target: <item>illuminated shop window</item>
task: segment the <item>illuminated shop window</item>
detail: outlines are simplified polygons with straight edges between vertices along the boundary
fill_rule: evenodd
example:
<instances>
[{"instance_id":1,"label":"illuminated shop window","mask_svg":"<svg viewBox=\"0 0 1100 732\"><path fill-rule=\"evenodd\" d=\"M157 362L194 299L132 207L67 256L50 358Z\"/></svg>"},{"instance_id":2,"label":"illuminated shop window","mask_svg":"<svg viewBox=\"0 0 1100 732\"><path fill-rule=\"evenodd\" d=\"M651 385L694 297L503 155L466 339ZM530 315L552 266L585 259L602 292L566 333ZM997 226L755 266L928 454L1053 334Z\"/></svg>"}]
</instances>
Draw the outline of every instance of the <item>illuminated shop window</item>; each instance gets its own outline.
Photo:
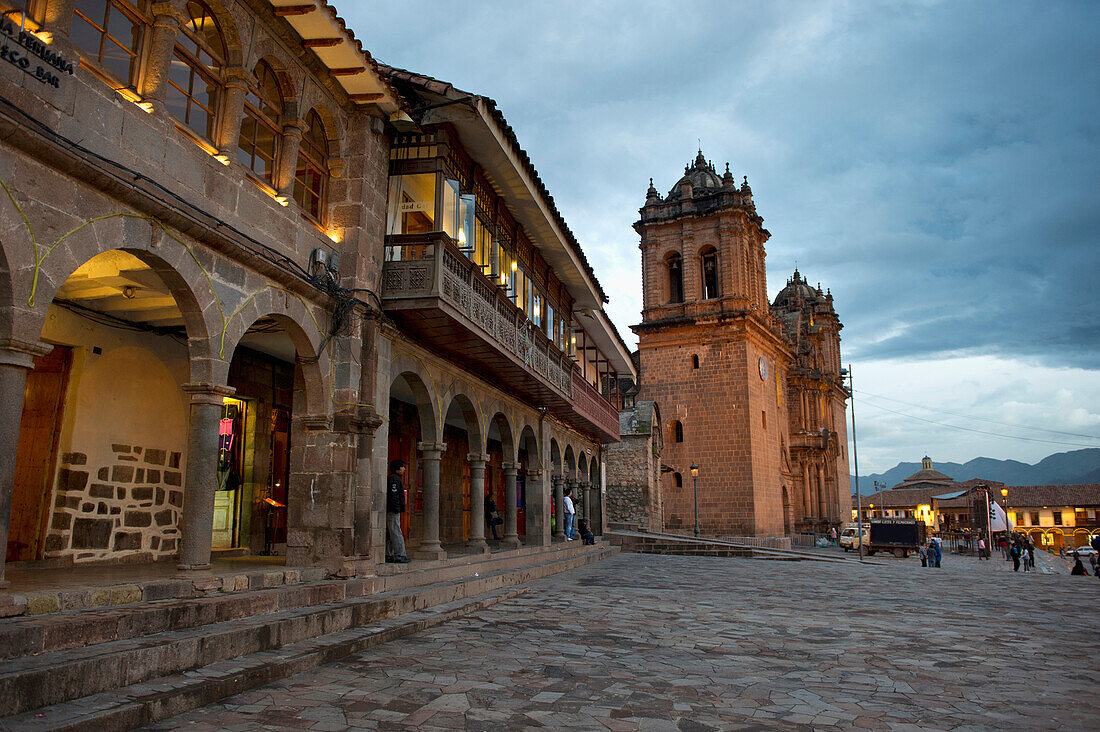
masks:
<instances>
[{"instance_id":1,"label":"illuminated shop window","mask_svg":"<svg viewBox=\"0 0 1100 732\"><path fill-rule=\"evenodd\" d=\"M427 233L435 230L435 188L436 174L423 174L401 175L391 176L389 182L389 204L387 220L387 234L391 235Z\"/></svg>"}]
</instances>

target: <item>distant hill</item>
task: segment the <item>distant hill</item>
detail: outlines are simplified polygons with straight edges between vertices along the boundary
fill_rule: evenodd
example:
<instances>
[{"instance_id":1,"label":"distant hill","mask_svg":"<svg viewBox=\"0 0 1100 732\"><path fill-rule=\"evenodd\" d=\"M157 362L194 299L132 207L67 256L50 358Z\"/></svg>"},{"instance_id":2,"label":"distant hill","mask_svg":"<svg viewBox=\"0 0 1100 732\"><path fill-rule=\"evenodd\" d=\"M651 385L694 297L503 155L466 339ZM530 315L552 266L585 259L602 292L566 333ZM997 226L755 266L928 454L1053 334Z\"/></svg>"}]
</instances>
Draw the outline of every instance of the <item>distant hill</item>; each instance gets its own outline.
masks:
<instances>
[{"instance_id":1,"label":"distant hill","mask_svg":"<svg viewBox=\"0 0 1100 732\"><path fill-rule=\"evenodd\" d=\"M979 457L962 464L948 462L944 463L933 463L934 469L945 474L958 481L980 478L1002 482L1008 485L1027 485L1100 483L1100 447L1053 454L1033 465L1013 460L1001 460ZM889 489L922 468L920 463L903 462L883 473L860 476L859 485L864 495L875 492L874 481L884 482ZM855 479L852 475L852 491L855 492Z\"/></svg>"}]
</instances>

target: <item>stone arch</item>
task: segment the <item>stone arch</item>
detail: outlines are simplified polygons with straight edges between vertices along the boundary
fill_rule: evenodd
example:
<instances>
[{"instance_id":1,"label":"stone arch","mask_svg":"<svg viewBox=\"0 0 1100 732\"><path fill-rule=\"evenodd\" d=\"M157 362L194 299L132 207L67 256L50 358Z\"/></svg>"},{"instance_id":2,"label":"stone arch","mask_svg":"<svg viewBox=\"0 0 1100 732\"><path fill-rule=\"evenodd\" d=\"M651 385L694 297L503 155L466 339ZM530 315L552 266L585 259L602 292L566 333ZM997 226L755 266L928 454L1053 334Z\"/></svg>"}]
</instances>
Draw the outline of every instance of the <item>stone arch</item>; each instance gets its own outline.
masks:
<instances>
[{"instance_id":1,"label":"stone arch","mask_svg":"<svg viewBox=\"0 0 1100 732\"><path fill-rule=\"evenodd\" d=\"M201 0L213 14L217 22L225 44L227 53L226 62L229 67L241 67L244 63L244 49L237 21L222 0Z\"/></svg>"},{"instance_id":2,"label":"stone arch","mask_svg":"<svg viewBox=\"0 0 1100 732\"><path fill-rule=\"evenodd\" d=\"M565 476L570 479L576 479L576 458L574 449L571 445L567 445L563 458L563 472Z\"/></svg>"},{"instance_id":3,"label":"stone arch","mask_svg":"<svg viewBox=\"0 0 1100 732\"><path fill-rule=\"evenodd\" d=\"M519 432L519 436L517 442L517 460L519 450L522 446L528 456L527 470L533 472L542 470L542 456L540 453L539 446L535 431L529 424L523 424Z\"/></svg>"},{"instance_id":4,"label":"stone arch","mask_svg":"<svg viewBox=\"0 0 1100 732\"><path fill-rule=\"evenodd\" d=\"M266 63L271 69L274 75L284 102L284 107L281 111L283 116L289 119L297 118L299 94L297 86L286 65L276 52L274 44L261 49L255 49L254 57L247 60L249 71L254 73L257 66L261 63Z\"/></svg>"},{"instance_id":5,"label":"stone arch","mask_svg":"<svg viewBox=\"0 0 1100 732\"><path fill-rule=\"evenodd\" d=\"M4 276L11 270L6 266L0 277L0 334L35 343L41 335L50 306L60 289L76 270L98 255L117 250L133 255L147 265L167 286L184 319L190 357L190 379L195 382L210 382L216 378L214 335L221 329L215 296L206 273L181 239L155 220L143 216L107 214L108 218L81 222L52 241L39 241L40 251L49 250L34 267L33 245L24 226L22 233L27 251L18 257L7 247L24 245L20 240L2 247L5 260L17 265L21 275L17 280ZM31 219L32 231L50 231L54 225ZM16 309L22 313L18 319L13 316Z\"/></svg>"},{"instance_id":6,"label":"stone arch","mask_svg":"<svg viewBox=\"0 0 1100 732\"><path fill-rule=\"evenodd\" d=\"M395 382L399 379L404 379L414 396L420 424L421 440L426 443L436 443L440 434L437 417L438 411L436 403L427 385L431 383L430 377L426 382L423 375L415 370L405 370L391 369L390 390Z\"/></svg>"},{"instance_id":7,"label":"stone arch","mask_svg":"<svg viewBox=\"0 0 1100 732\"><path fill-rule=\"evenodd\" d=\"M326 153L329 160L343 160L343 140L340 134L341 125L328 105L320 100L312 103L302 105L303 119L310 112L316 112L320 119L324 128L325 136L328 146Z\"/></svg>"},{"instance_id":8,"label":"stone arch","mask_svg":"<svg viewBox=\"0 0 1100 732\"><path fill-rule=\"evenodd\" d=\"M552 437L550 441L550 454L551 468L553 475L562 475L562 468L563 464L562 455L559 445L556 438Z\"/></svg>"},{"instance_id":9,"label":"stone arch","mask_svg":"<svg viewBox=\"0 0 1100 732\"><path fill-rule=\"evenodd\" d=\"M246 333L261 318L269 318L283 328L295 347L298 362L302 370L306 400L306 416L326 415L329 411L329 400L326 396L327 376L329 357L326 352L321 351L323 336L313 311L299 298L273 286L266 286L249 299L227 325L219 346L220 363L227 370L233 354Z\"/></svg>"},{"instance_id":10,"label":"stone arch","mask_svg":"<svg viewBox=\"0 0 1100 732\"><path fill-rule=\"evenodd\" d=\"M453 406L457 406L464 419L471 447L484 444L481 423L481 416L474 401L464 392L459 392L444 397L440 404L447 404L447 409L441 412L444 420Z\"/></svg>"},{"instance_id":11,"label":"stone arch","mask_svg":"<svg viewBox=\"0 0 1100 732\"><path fill-rule=\"evenodd\" d=\"M599 465L597 460L594 456L589 462L589 482L594 486L600 485L599 470Z\"/></svg>"},{"instance_id":12,"label":"stone arch","mask_svg":"<svg viewBox=\"0 0 1100 732\"><path fill-rule=\"evenodd\" d=\"M495 424L501 439L503 458L505 462L515 462L517 453L516 448L516 441L513 432L512 424L504 412L498 411L492 416L489 422L490 429ZM486 429L486 442L488 439L489 430ZM486 452L488 452L488 448L486 443Z\"/></svg>"},{"instance_id":13,"label":"stone arch","mask_svg":"<svg viewBox=\"0 0 1100 732\"><path fill-rule=\"evenodd\" d=\"M714 299L722 296L721 261L721 256L718 250L712 245L705 245L698 251L699 283L701 299Z\"/></svg>"},{"instance_id":14,"label":"stone arch","mask_svg":"<svg viewBox=\"0 0 1100 732\"><path fill-rule=\"evenodd\" d=\"M588 480L588 460L586 454L582 449L577 452L579 453L577 461L577 479L583 482Z\"/></svg>"}]
</instances>

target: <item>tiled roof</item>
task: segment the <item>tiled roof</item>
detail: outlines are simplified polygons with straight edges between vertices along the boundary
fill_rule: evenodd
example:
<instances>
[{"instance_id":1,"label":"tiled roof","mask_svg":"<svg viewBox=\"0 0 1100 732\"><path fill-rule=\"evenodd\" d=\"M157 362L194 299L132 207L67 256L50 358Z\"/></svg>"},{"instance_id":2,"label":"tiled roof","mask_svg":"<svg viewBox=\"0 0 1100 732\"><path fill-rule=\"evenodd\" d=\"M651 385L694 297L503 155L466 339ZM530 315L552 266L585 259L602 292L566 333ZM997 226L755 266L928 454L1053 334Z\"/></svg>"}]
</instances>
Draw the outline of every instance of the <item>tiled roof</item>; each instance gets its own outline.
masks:
<instances>
[{"instance_id":1,"label":"tiled roof","mask_svg":"<svg viewBox=\"0 0 1100 732\"><path fill-rule=\"evenodd\" d=\"M1100 484L1051 485L1031 486L1007 486L1003 483L979 479L951 483L949 487L941 486L884 490L862 498L864 508L873 502L877 508L881 507L889 509L914 507L921 504L930 505L932 497L959 490L967 490L983 485L990 486L994 498L999 499L1002 487L1008 490L1007 502L1010 508L1024 508L1048 506L1088 506L1100 506ZM948 507L964 506L968 504L966 496L954 499L937 501L937 506Z\"/></svg>"}]
</instances>

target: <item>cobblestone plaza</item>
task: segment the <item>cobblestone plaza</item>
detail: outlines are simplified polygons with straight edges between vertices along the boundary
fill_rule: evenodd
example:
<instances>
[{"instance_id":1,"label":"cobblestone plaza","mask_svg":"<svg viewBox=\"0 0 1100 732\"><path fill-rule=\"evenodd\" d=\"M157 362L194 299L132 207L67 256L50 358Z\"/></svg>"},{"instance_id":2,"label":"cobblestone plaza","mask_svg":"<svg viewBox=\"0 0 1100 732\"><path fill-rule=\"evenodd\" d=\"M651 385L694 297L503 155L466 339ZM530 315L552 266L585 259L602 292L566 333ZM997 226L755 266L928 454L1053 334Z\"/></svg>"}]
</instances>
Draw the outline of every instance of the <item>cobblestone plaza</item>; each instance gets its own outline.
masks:
<instances>
[{"instance_id":1,"label":"cobblestone plaza","mask_svg":"<svg viewBox=\"0 0 1100 732\"><path fill-rule=\"evenodd\" d=\"M1095 608L1100 580L1058 573L1013 574L1001 563L946 556L941 570L922 570L916 560L879 560L872 564L801 562L621 554L609 560L531 583L526 593L482 611L324 667L168 720L156 729L516 729L539 726L621 730L790 729L902 730L917 729L1097 729L1100 709Z\"/></svg>"}]
</instances>

